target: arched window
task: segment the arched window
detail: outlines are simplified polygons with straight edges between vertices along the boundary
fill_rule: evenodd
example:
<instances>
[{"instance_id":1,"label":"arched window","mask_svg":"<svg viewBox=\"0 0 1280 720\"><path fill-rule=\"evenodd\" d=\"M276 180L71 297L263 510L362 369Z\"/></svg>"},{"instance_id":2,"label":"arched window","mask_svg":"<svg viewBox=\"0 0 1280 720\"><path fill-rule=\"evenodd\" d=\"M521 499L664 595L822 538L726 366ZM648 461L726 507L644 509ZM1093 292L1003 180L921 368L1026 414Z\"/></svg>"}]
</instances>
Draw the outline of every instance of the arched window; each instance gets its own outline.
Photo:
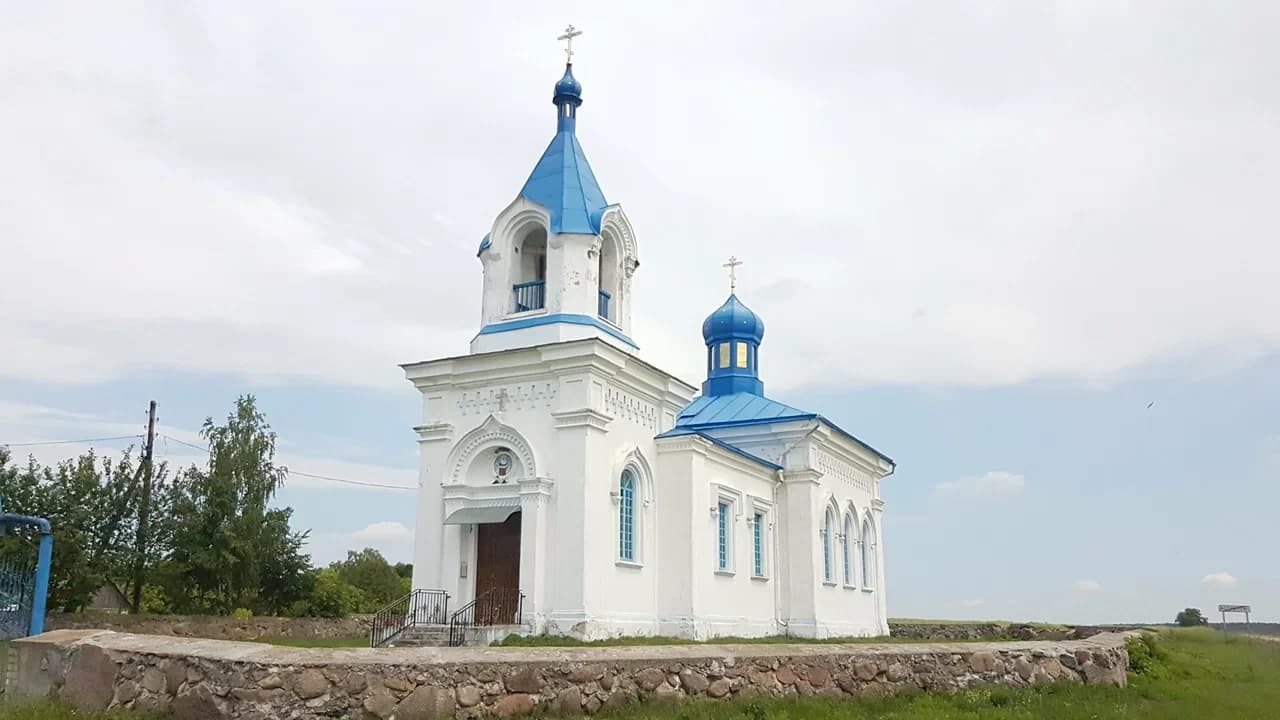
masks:
<instances>
[{"instance_id":1,"label":"arched window","mask_svg":"<svg viewBox=\"0 0 1280 720\"><path fill-rule=\"evenodd\" d=\"M857 538L856 527L852 514L847 514L844 523L842 552L843 550L843 560L844 582L846 586L852 587L856 586L854 571L853 548Z\"/></svg>"},{"instance_id":2,"label":"arched window","mask_svg":"<svg viewBox=\"0 0 1280 720\"><path fill-rule=\"evenodd\" d=\"M636 561L636 504L635 500L636 492L636 478L634 472L629 468L622 472L619 489L619 526L618 551L619 559L623 561L632 562Z\"/></svg>"},{"instance_id":3,"label":"arched window","mask_svg":"<svg viewBox=\"0 0 1280 720\"><path fill-rule=\"evenodd\" d=\"M824 581L828 583L835 583L835 578L833 543L835 542L836 527L834 515L830 509L828 509L825 516L823 535L823 543Z\"/></svg>"},{"instance_id":4,"label":"arched window","mask_svg":"<svg viewBox=\"0 0 1280 720\"><path fill-rule=\"evenodd\" d=\"M620 294L621 286L620 281L621 262L617 238L611 233L605 232L602 236L602 241L598 259L597 275L598 285L598 315L605 319L617 321L617 305L621 300Z\"/></svg>"},{"instance_id":5,"label":"arched window","mask_svg":"<svg viewBox=\"0 0 1280 720\"><path fill-rule=\"evenodd\" d=\"M874 532L869 518L863 521L860 547L863 582L863 588L867 590L874 589L876 573L874 552Z\"/></svg>"}]
</instances>

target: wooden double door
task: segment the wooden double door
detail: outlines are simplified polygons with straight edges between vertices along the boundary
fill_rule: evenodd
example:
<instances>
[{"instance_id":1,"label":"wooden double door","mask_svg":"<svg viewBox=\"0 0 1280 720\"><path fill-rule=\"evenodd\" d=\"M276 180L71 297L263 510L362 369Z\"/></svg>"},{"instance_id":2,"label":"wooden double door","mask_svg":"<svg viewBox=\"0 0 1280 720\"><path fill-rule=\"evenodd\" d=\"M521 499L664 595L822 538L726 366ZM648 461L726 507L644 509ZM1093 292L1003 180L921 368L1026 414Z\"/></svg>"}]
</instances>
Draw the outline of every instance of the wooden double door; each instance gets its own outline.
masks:
<instances>
[{"instance_id":1,"label":"wooden double door","mask_svg":"<svg viewBox=\"0 0 1280 720\"><path fill-rule=\"evenodd\" d=\"M516 512L500 523L483 523L478 525L477 540L475 596L477 600L476 624L513 624L518 622L519 607L521 512Z\"/></svg>"}]
</instances>

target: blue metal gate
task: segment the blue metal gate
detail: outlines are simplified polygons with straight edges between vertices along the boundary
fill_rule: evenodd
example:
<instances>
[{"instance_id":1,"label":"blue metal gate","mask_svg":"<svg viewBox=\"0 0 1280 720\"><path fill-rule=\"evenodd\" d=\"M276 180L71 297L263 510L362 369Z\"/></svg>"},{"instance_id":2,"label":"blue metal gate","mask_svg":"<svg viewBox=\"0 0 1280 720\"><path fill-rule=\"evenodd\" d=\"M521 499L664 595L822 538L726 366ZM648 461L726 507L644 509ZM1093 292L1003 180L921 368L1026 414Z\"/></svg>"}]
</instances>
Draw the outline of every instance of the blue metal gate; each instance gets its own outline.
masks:
<instances>
[{"instance_id":1,"label":"blue metal gate","mask_svg":"<svg viewBox=\"0 0 1280 720\"><path fill-rule=\"evenodd\" d=\"M32 527L38 532L39 542L34 562L12 559L0 561L0 641L40 634L44 628L47 595L51 565L53 540L51 526L47 519L0 512L0 535L6 534L12 529L18 527Z\"/></svg>"}]
</instances>

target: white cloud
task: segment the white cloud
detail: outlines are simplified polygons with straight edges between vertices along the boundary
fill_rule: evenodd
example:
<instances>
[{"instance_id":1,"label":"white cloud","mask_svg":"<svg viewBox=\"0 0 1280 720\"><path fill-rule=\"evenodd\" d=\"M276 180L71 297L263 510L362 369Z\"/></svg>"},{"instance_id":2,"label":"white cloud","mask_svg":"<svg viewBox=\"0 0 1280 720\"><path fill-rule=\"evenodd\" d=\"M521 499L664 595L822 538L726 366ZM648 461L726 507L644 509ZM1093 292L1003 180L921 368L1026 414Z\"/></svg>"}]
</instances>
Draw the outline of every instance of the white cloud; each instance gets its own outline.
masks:
<instances>
[{"instance_id":1,"label":"white cloud","mask_svg":"<svg viewBox=\"0 0 1280 720\"><path fill-rule=\"evenodd\" d=\"M350 534L355 543L364 543L371 546L394 542L411 542L413 538L413 530L398 522L376 522Z\"/></svg>"},{"instance_id":2,"label":"white cloud","mask_svg":"<svg viewBox=\"0 0 1280 720\"><path fill-rule=\"evenodd\" d=\"M1007 497L1019 494L1025 489L1026 483L1024 476L1002 471L991 471L981 476L941 482L935 486L935 494L942 496L955 496L981 498Z\"/></svg>"},{"instance_id":3,"label":"white cloud","mask_svg":"<svg viewBox=\"0 0 1280 720\"><path fill-rule=\"evenodd\" d=\"M724 298L720 264L731 251L745 258L741 294L769 323L767 381L776 389L808 382L1010 383L1040 377L1101 379L1163 357L1211 356L1240 361L1280 346L1280 290L1268 269L1280 265L1280 245L1269 241L1270 188L1280 185L1280 95L1273 87L1266 3L1089 12L1047 10L992 16L982 3L954 3L941 13L900 6L815 5L802 17L780 8L744 15L706 6L671 23L669 2L638 9L602 3L580 8L585 35L578 70L588 94L578 131L610 201L622 202L640 230L633 333L650 360L696 381L701 373L700 320ZM396 363L461 352L477 328L480 269L473 248L522 183L553 130L549 91L558 74L556 47L541 28L557 26L559 10L538 6L496 15L470 3L366 12L339 4L310 6L301 31L276 37L268 58L257 40L296 15L263 2L252 9L35 5L0 27L0 61L7 99L0 117L0 177L7 276L0 289L0 323L0 376L56 382L88 382L151 369L235 373L257 379L300 377L404 389ZM1143 53L1127 52L1135 27L1166 39ZM812 70L796 83L792 66L758 59L803 56ZM430 23L455 29L425 45L414 31ZM464 53L468 71L448 72Z\"/></svg>"},{"instance_id":4,"label":"white cloud","mask_svg":"<svg viewBox=\"0 0 1280 720\"><path fill-rule=\"evenodd\" d=\"M1205 575L1201 580L1202 584L1214 586L1221 588L1235 588L1238 584L1238 579L1232 575L1226 572L1216 572Z\"/></svg>"},{"instance_id":5,"label":"white cloud","mask_svg":"<svg viewBox=\"0 0 1280 720\"><path fill-rule=\"evenodd\" d=\"M984 600L980 599L969 599L961 602L961 605L966 608L975 608L984 605Z\"/></svg>"},{"instance_id":6,"label":"white cloud","mask_svg":"<svg viewBox=\"0 0 1280 720\"><path fill-rule=\"evenodd\" d=\"M1095 580L1078 580L1073 587L1076 592L1085 593L1096 593L1102 591L1102 586Z\"/></svg>"},{"instance_id":7,"label":"white cloud","mask_svg":"<svg viewBox=\"0 0 1280 720\"><path fill-rule=\"evenodd\" d=\"M345 558L348 551L357 551L367 547L375 548L391 563L413 561L413 530L399 522L391 521L378 521L357 530L349 532L338 532L330 531L313 533L308 539L306 550L312 557L312 563L321 566Z\"/></svg>"}]
</instances>

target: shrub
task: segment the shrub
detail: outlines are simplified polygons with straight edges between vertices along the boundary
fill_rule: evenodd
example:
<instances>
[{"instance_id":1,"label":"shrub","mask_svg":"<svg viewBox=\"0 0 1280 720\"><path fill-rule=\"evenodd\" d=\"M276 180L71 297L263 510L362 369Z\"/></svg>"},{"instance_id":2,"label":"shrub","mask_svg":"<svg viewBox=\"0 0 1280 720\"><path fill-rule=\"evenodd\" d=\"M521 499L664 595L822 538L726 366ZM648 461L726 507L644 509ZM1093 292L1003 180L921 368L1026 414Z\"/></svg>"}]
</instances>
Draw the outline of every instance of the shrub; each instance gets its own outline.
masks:
<instances>
[{"instance_id":1,"label":"shrub","mask_svg":"<svg viewBox=\"0 0 1280 720\"><path fill-rule=\"evenodd\" d=\"M1136 674L1158 676L1162 675L1168 660L1168 654L1160 645L1154 634L1145 633L1141 636L1126 640L1126 647L1129 657L1130 670Z\"/></svg>"},{"instance_id":2,"label":"shrub","mask_svg":"<svg viewBox=\"0 0 1280 720\"><path fill-rule=\"evenodd\" d=\"M233 619L244 620L253 619L254 615L252 611L246 608L236 608L232 614Z\"/></svg>"}]
</instances>

